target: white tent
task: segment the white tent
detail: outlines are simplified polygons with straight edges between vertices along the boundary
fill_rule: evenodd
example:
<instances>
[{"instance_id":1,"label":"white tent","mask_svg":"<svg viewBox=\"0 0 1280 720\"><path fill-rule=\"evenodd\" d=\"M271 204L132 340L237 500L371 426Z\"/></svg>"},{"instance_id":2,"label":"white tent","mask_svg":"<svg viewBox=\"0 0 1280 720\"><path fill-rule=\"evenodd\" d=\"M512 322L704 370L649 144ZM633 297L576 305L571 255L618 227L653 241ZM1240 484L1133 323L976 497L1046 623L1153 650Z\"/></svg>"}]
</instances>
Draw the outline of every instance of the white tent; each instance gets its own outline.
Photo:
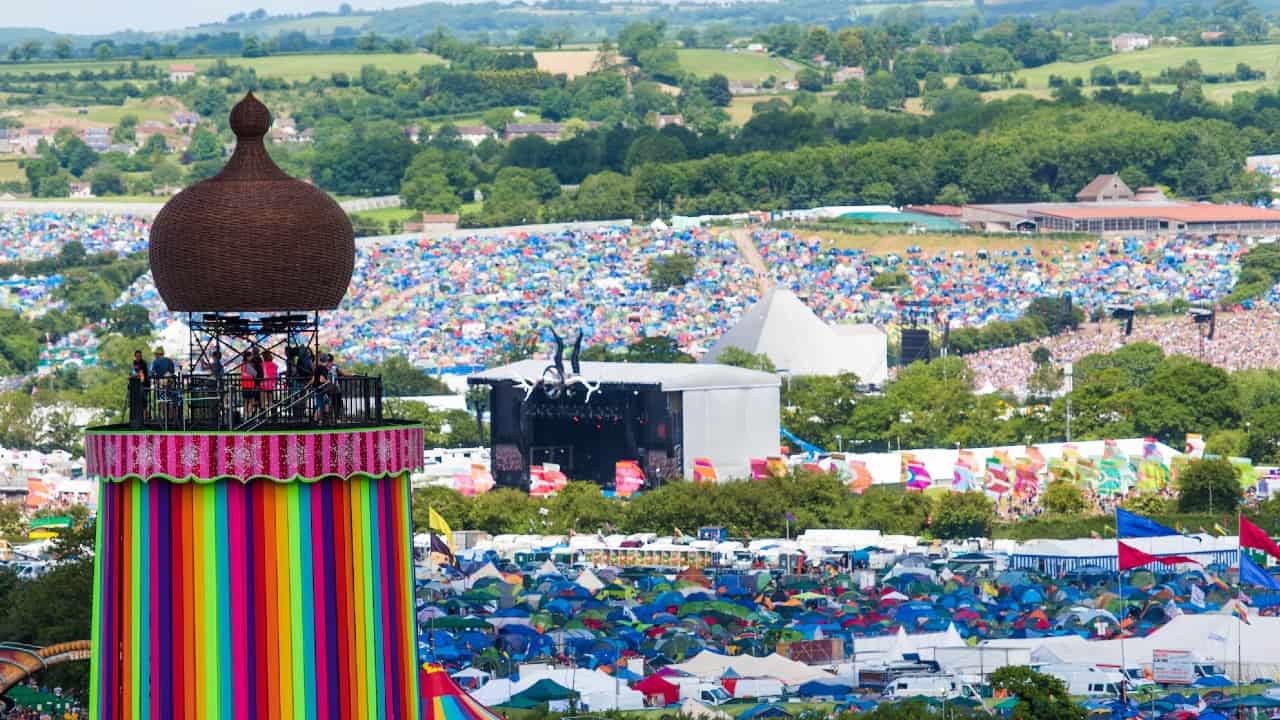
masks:
<instances>
[{"instance_id":1,"label":"white tent","mask_svg":"<svg viewBox=\"0 0 1280 720\"><path fill-rule=\"evenodd\" d=\"M583 571L577 578L575 582L580 586L592 593L594 593L605 587L605 583L602 581L588 568Z\"/></svg>"},{"instance_id":2,"label":"white tent","mask_svg":"<svg viewBox=\"0 0 1280 720\"><path fill-rule=\"evenodd\" d=\"M848 372L856 374L862 382L880 384L887 378L887 341L883 332L875 328L849 328L838 331L825 323L793 293L787 290L774 288L744 313L737 325L722 336L699 361L713 364L730 347L768 356L775 366L796 375L832 375Z\"/></svg>"},{"instance_id":3,"label":"white tent","mask_svg":"<svg viewBox=\"0 0 1280 720\"><path fill-rule=\"evenodd\" d=\"M472 693L472 697L483 704L490 706L504 703L542 679L547 678L564 687L579 693L582 707L595 711L615 709L624 710L636 710L644 708L644 695L629 688L625 681L597 670L581 668L559 668L546 665L524 665L520 667L519 680L513 683L508 679L495 679Z\"/></svg>"},{"instance_id":4,"label":"white tent","mask_svg":"<svg viewBox=\"0 0 1280 720\"><path fill-rule=\"evenodd\" d=\"M696 720L730 720L731 716L724 712L713 709L693 698L687 698L679 704L678 715Z\"/></svg>"},{"instance_id":5,"label":"white tent","mask_svg":"<svg viewBox=\"0 0 1280 720\"><path fill-rule=\"evenodd\" d=\"M687 673L703 680L714 681L722 677L728 668L732 667L740 677L773 677L787 685L797 685L813 680L828 680L833 677L830 673L790 659L774 653L762 658L749 656L727 656L708 651L703 651L684 663L672 665L673 669Z\"/></svg>"},{"instance_id":6,"label":"white tent","mask_svg":"<svg viewBox=\"0 0 1280 720\"><path fill-rule=\"evenodd\" d=\"M1280 618L1251 616L1248 626L1232 615L1211 613L1198 615L1179 615L1147 636L1120 640L1087 641L1077 636L1050 637L1022 640L991 640L982 644L994 647L1031 647L1033 663L1078 663L1119 665L1123 654L1125 663L1150 667L1154 650L1183 650L1191 652L1197 659L1219 665L1232 677L1242 675L1248 681L1261 678L1280 679L1280 659L1274 649L1280 646Z\"/></svg>"}]
</instances>

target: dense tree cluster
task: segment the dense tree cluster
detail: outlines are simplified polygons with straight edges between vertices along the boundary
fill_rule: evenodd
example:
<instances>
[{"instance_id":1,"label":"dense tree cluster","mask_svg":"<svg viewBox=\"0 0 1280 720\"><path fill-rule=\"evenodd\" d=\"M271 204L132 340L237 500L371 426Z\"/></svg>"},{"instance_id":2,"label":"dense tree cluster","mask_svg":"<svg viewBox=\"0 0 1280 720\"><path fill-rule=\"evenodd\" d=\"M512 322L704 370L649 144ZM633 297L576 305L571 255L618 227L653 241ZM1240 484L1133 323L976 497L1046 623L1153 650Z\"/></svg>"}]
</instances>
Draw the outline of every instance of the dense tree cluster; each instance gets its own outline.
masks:
<instances>
[{"instance_id":1,"label":"dense tree cluster","mask_svg":"<svg viewBox=\"0 0 1280 720\"><path fill-rule=\"evenodd\" d=\"M429 506L444 515L455 528L479 529L492 533L544 532L548 533L595 532L612 527L621 532L695 533L700 526L725 526L733 537L781 537L786 530L788 511L795 519L789 523L793 533L809 528L832 527L874 528L891 533L922 534L947 538L963 538L989 535L994 519L993 505L980 493L950 493L939 495L903 492L901 487L874 488L861 495L851 494L842 482L830 475L800 472L791 476L754 482L736 482L708 485L672 481L629 500L605 498L597 484L573 481L555 496L542 501L517 490L501 488L469 498L446 488L427 488L414 492L415 527L425 528Z\"/></svg>"}]
</instances>

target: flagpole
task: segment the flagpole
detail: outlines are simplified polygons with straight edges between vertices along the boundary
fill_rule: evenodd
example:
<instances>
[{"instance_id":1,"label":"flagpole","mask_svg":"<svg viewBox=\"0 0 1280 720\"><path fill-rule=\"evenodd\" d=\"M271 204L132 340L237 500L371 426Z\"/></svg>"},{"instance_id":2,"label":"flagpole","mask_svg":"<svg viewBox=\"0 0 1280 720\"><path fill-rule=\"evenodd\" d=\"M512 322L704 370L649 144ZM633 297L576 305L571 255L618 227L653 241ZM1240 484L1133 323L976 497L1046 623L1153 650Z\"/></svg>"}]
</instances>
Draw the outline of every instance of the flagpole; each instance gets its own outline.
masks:
<instances>
[{"instance_id":1,"label":"flagpole","mask_svg":"<svg viewBox=\"0 0 1280 720\"><path fill-rule=\"evenodd\" d=\"M1117 587L1119 599L1121 603L1121 614L1118 624L1121 660L1121 700L1127 708L1128 701L1127 686L1127 666L1124 641L1124 623L1127 607L1124 599L1123 586L1123 572L1121 568L1119 549L1120 545L1119 524L1119 507L1117 503L1114 519L1115 523L1117 547Z\"/></svg>"},{"instance_id":2,"label":"flagpole","mask_svg":"<svg viewBox=\"0 0 1280 720\"><path fill-rule=\"evenodd\" d=\"M1242 666L1242 650L1243 620L1237 616L1237 676L1235 681L1236 691L1236 697L1240 696L1243 679ZM1239 569L1243 570L1243 547L1241 541L1241 534L1243 513L1237 512L1237 564ZM1239 587L1236 602L1238 606L1240 602L1239 596L1244 584L1244 580L1238 571L1237 580Z\"/></svg>"}]
</instances>

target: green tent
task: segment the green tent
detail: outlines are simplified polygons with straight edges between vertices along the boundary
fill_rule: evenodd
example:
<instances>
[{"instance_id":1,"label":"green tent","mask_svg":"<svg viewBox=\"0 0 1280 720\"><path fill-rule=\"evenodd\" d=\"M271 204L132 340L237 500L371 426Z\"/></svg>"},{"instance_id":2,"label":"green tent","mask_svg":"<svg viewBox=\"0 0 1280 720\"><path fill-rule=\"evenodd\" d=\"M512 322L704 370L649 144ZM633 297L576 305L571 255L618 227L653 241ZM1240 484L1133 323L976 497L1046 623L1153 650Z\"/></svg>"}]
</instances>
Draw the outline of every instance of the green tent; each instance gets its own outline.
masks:
<instances>
[{"instance_id":1,"label":"green tent","mask_svg":"<svg viewBox=\"0 0 1280 720\"><path fill-rule=\"evenodd\" d=\"M527 703L533 703L534 706L553 701L576 699L579 694L575 691L569 689L548 678L543 678L525 690L513 696L507 704L519 707L528 707Z\"/></svg>"}]
</instances>

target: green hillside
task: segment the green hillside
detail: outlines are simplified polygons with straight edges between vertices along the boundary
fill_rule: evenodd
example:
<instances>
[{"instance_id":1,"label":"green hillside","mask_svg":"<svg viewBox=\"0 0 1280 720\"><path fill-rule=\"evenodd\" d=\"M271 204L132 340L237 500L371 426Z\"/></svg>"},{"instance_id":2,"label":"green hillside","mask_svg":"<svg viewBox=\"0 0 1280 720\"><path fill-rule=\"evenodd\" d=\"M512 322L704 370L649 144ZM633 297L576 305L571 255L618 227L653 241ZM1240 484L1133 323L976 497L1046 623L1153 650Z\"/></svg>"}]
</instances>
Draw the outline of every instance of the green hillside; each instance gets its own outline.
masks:
<instances>
[{"instance_id":1,"label":"green hillside","mask_svg":"<svg viewBox=\"0 0 1280 720\"><path fill-rule=\"evenodd\" d=\"M1270 80L1280 79L1280 45L1247 45L1224 47L1164 47L1113 55L1091 61L1078 63L1057 62L1015 73L1015 77L1024 78L1029 89L1047 89L1050 74L1066 78L1081 77L1087 81L1093 66L1106 65L1115 71L1121 70L1140 71L1145 79L1154 80L1163 69L1182 65L1189 60L1195 59L1206 73L1232 72L1238 63L1245 63L1256 69L1264 70Z\"/></svg>"}]
</instances>

